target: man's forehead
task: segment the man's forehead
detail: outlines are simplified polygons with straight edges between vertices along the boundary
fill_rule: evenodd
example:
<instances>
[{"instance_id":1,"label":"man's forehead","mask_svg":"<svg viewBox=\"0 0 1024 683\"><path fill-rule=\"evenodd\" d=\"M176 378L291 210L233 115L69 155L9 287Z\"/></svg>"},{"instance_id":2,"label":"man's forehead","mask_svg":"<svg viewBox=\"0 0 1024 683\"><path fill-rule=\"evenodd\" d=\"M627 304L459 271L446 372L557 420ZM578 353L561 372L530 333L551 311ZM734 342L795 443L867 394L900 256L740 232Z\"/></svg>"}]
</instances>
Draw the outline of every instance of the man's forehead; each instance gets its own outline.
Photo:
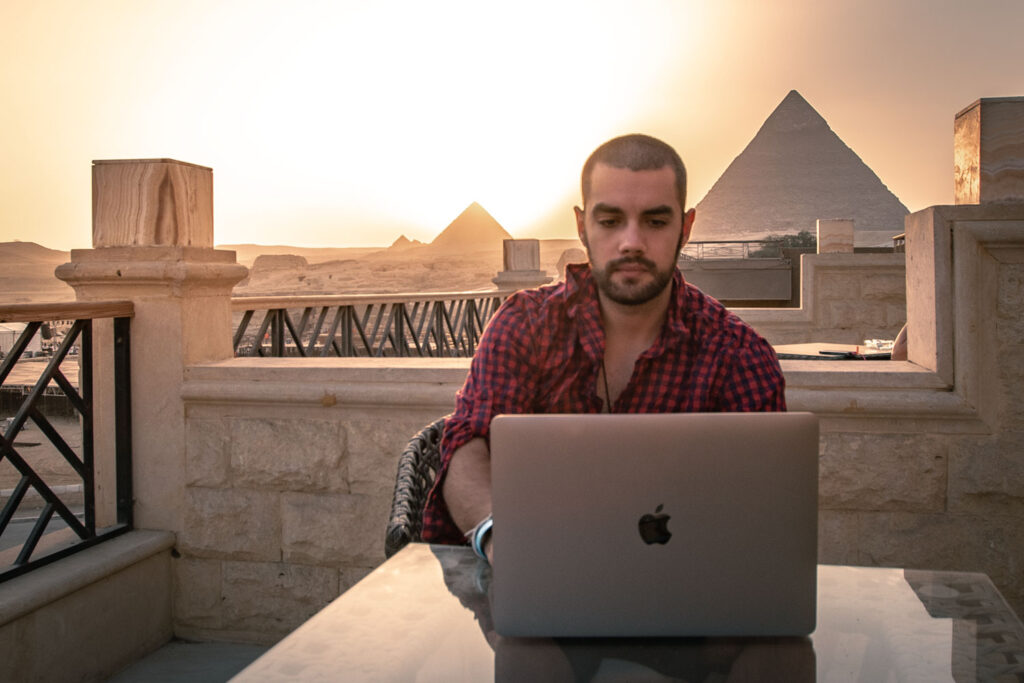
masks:
<instances>
[{"instance_id":1,"label":"man's forehead","mask_svg":"<svg viewBox=\"0 0 1024 683\"><path fill-rule=\"evenodd\" d=\"M585 201L593 207L599 204L614 207L645 205L644 208L661 207L667 206L679 210L675 174L670 166L647 170L635 170L617 167L599 162L594 167L590 180L588 196Z\"/></svg>"}]
</instances>

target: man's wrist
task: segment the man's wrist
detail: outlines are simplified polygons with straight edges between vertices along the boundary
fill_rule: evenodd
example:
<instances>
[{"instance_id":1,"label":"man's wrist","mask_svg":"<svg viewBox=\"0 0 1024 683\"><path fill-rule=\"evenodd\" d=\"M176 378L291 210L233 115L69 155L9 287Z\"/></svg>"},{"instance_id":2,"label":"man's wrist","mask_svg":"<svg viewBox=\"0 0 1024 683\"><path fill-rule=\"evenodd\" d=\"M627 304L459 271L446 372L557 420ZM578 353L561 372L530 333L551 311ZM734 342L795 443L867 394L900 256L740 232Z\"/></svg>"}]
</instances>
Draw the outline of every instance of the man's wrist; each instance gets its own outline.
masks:
<instances>
[{"instance_id":1,"label":"man's wrist","mask_svg":"<svg viewBox=\"0 0 1024 683\"><path fill-rule=\"evenodd\" d=\"M487 560L485 549L485 545L491 536L493 528L493 519L492 515L488 515L469 531L466 536L475 554L482 559Z\"/></svg>"}]
</instances>

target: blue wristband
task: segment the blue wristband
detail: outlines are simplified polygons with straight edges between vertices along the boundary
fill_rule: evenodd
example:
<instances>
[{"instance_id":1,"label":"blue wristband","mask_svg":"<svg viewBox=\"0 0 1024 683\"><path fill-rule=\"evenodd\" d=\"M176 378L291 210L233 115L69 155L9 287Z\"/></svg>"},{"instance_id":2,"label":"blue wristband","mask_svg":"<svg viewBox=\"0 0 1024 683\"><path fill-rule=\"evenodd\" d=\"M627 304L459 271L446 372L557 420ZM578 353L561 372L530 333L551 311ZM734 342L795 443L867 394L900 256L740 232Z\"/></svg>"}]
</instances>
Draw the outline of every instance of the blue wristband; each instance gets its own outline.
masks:
<instances>
[{"instance_id":1,"label":"blue wristband","mask_svg":"<svg viewBox=\"0 0 1024 683\"><path fill-rule=\"evenodd\" d=\"M493 522L493 517L489 515L472 530L471 545L473 550L476 555L482 559L487 560L483 547L486 537L492 532Z\"/></svg>"}]
</instances>

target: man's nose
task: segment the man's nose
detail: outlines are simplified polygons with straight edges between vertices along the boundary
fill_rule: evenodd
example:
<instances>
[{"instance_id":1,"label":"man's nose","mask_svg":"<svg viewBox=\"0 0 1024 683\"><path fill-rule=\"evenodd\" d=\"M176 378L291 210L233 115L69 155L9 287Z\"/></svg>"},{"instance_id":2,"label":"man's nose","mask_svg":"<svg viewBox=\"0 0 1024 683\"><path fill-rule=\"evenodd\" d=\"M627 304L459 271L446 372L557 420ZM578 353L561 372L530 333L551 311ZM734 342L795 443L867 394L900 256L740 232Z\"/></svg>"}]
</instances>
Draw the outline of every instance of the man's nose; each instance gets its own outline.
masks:
<instances>
[{"instance_id":1,"label":"man's nose","mask_svg":"<svg viewBox=\"0 0 1024 683\"><path fill-rule=\"evenodd\" d=\"M639 219L630 219L626 221L619 244L619 251L623 253L644 252L644 246Z\"/></svg>"}]
</instances>

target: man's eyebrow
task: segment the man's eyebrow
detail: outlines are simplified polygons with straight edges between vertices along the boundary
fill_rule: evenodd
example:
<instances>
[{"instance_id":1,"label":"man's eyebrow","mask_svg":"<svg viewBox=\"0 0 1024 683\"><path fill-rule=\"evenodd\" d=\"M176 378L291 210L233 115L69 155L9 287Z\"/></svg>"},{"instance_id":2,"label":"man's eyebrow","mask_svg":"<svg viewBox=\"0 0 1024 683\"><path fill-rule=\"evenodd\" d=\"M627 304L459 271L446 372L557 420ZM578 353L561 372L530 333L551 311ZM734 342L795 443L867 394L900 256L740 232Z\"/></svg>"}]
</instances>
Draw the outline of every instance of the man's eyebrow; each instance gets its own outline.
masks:
<instances>
[{"instance_id":1,"label":"man's eyebrow","mask_svg":"<svg viewBox=\"0 0 1024 683\"><path fill-rule=\"evenodd\" d=\"M665 205L659 206L644 210L641 214L646 217L667 215L672 216L674 212L671 206Z\"/></svg>"},{"instance_id":2,"label":"man's eyebrow","mask_svg":"<svg viewBox=\"0 0 1024 683\"><path fill-rule=\"evenodd\" d=\"M595 213L623 213L622 209L619 207L611 205L604 203L598 203L593 206L592 211Z\"/></svg>"}]
</instances>

